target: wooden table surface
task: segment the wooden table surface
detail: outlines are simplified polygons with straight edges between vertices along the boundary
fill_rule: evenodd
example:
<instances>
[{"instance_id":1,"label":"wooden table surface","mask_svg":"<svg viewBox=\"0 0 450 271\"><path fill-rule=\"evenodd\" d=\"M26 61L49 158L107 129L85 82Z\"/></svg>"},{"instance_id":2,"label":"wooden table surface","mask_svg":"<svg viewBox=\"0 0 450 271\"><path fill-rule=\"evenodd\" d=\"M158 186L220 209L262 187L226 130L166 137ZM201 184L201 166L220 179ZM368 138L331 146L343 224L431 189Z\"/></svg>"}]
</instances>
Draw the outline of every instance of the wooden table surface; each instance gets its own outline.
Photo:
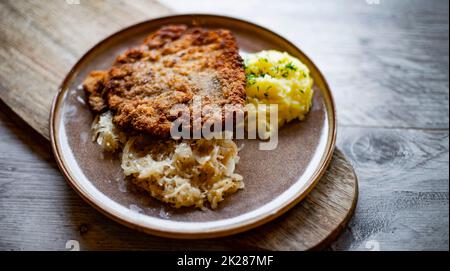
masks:
<instances>
[{"instance_id":1,"label":"wooden table surface","mask_svg":"<svg viewBox=\"0 0 450 271\"><path fill-rule=\"evenodd\" d=\"M168 0L163 4L178 12L218 13L243 18L263 25L285 36L296 44L313 59L326 76L335 96L338 114L338 146L352 163L359 178L360 194L356 212L347 229L329 249L340 250L449 250L449 65L449 5L447 0L423 1L419 0L273 1L240 0L222 1L200 1ZM95 211L68 187L56 166L49 143L0 102L0 246L0 250L64 250L68 240L92 235L83 249L145 249L124 242L127 230ZM197 241L191 249L229 249L234 247L219 242L215 248ZM75 53L66 61L73 64L78 57ZM0 56L4 58L11 52L5 52L0 44ZM70 66L61 65L58 72L65 73ZM2 17L11 12L1 6ZM1 61L0 70L12 64ZM184 243L174 242L173 249L179 248ZM6 87L0 80L0 91Z\"/></svg>"}]
</instances>

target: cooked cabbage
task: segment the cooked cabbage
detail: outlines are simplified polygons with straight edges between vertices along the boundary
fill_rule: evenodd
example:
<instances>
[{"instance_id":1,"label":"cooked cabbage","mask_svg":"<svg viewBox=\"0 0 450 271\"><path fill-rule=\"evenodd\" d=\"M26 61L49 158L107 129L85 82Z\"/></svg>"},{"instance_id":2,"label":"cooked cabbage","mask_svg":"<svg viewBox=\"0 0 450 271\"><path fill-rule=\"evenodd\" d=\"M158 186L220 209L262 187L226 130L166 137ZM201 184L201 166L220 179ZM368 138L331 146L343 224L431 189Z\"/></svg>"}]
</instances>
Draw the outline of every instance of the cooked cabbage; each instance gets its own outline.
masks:
<instances>
[{"instance_id":1,"label":"cooked cabbage","mask_svg":"<svg viewBox=\"0 0 450 271\"><path fill-rule=\"evenodd\" d=\"M112 115L110 111L108 111L100 115L97 115L91 127L92 133L93 133L92 140L96 142L101 146L104 151L113 152L119 149L123 143L125 143L126 139L126 135L118 129L115 126L112 121Z\"/></svg>"},{"instance_id":2,"label":"cooked cabbage","mask_svg":"<svg viewBox=\"0 0 450 271\"><path fill-rule=\"evenodd\" d=\"M235 143L228 139L211 139L187 140L178 142L173 140L150 140L142 136L137 136L129 139L124 148L122 159L122 167L126 176L132 176L132 181L140 187L150 192L152 196L177 208L184 206L194 206L203 208L207 200L213 209L217 207L219 202L223 200L225 195L233 193L244 187L243 179L241 175L234 173L235 166L239 160L238 149ZM158 151L141 151L144 145L146 149Z\"/></svg>"},{"instance_id":3,"label":"cooked cabbage","mask_svg":"<svg viewBox=\"0 0 450 271\"><path fill-rule=\"evenodd\" d=\"M124 133L119 131L113 124L111 113L107 112L97 117L92 126L94 140L106 151L114 151L120 149L123 145L122 161L121 166L126 176L135 184L148 192L155 198L179 208L183 206L195 206L203 209L208 201L212 209L217 208L219 202L223 201L226 195L234 193L239 189L244 188L243 177L238 174L234 173L235 167L239 160L238 148L229 135L223 133L209 140L205 139L177 141L173 140L161 140L151 139L143 135L133 136L127 139Z\"/></svg>"}]
</instances>

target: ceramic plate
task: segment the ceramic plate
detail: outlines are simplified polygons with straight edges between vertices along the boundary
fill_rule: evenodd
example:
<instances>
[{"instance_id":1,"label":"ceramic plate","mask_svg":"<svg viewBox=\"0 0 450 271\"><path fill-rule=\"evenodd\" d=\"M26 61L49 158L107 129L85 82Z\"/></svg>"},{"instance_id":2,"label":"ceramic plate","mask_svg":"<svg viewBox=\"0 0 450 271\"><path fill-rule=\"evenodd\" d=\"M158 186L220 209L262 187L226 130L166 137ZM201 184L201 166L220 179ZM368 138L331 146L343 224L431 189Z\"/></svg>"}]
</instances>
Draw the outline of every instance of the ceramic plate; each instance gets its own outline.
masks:
<instances>
[{"instance_id":1,"label":"ceramic plate","mask_svg":"<svg viewBox=\"0 0 450 271\"><path fill-rule=\"evenodd\" d=\"M69 183L86 201L106 215L124 225L149 233L161 236L181 238L208 238L228 235L244 231L270 221L285 212L301 200L311 191L326 169L331 158L335 143L336 129L334 103L329 88L322 74L309 58L293 44L271 31L249 22L224 16L191 14L166 17L140 23L119 31L100 42L83 56L66 76L53 103L50 126L52 147L59 166ZM265 49L285 51L298 58L309 67L315 83L315 92L312 109L303 122L294 121L280 128L278 147L271 151L258 150L258 140L238 140L238 146L245 145L239 154L241 158L235 171L244 177L245 189L227 197L216 210L202 210L191 208L175 209L148 196L126 182L121 169L119 156L105 155L96 144L91 141L90 127L93 120L93 115L86 105L84 93L79 87L86 75L92 70L108 68L118 54L128 48L138 44L151 32L164 25L180 23L205 27L230 29L236 36L241 52L254 52Z\"/></svg>"}]
</instances>

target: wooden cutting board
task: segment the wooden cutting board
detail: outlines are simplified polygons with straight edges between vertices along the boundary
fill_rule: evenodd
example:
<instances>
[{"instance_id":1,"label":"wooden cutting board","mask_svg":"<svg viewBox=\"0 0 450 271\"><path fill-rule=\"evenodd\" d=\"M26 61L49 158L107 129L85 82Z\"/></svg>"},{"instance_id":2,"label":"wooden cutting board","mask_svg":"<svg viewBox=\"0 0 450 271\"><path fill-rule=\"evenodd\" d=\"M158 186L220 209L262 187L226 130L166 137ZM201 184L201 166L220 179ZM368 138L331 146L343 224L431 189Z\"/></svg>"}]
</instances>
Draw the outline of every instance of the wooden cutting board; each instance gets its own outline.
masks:
<instances>
[{"instance_id":1,"label":"wooden cutting board","mask_svg":"<svg viewBox=\"0 0 450 271\"><path fill-rule=\"evenodd\" d=\"M79 57L101 39L126 26L152 18L172 14L169 9L156 2L150 1L82 1L72 0L41 3L36 1L7 1L0 2L0 21L2 26L0 54L0 99L31 126L48 140L49 136L48 124L51 102L62 79ZM351 166L339 150L336 150L328 171L308 197L286 214L272 222L251 231L227 238L227 242L232 242L235 249L237 244L243 248L278 250L298 250L317 249L325 247L342 231L354 211L358 195L357 179Z\"/></svg>"}]
</instances>

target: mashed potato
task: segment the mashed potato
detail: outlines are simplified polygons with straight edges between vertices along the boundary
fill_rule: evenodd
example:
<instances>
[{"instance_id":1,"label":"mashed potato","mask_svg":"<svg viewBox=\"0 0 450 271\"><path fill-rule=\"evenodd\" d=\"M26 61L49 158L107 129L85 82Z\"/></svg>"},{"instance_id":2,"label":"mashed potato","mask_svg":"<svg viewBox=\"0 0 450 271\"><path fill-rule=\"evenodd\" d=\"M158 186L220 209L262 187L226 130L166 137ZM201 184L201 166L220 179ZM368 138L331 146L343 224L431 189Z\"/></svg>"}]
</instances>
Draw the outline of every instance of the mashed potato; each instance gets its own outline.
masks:
<instances>
[{"instance_id":1,"label":"mashed potato","mask_svg":"<svg viewBox=\"0 0 450 271\"><path fill-rule=\"evenodd\" d=\"M313 80L310 75L309 69L301 61L285 52L284 53L273 50L269 50L251 54L244 55L245 72L247 77L246 93L247 95L247 106L249 113L254 112L253 107L248 105L274 104L278 104L278 128L294 119L303 119L310 109L312 104L313 90L312 91ZM267 123L270 119L267 115ZM267 127L271 129L270 123Z\"/></svg>"},{"instance_id":2,"label":"mashed potato","mask_svg":"<svg viewBox=\"0 0 450 271\"><path fill-rule=\"evenodd\" d=\"M207 139L177 141L173 140L157 140L142 136L133 136L128 138L125 134L116 128L112 121L112 116L109 111L96 117L92 126L93 138L105 151L114 152L123 149L121 166L125 174L133 183L147 191L155 198L170 204L176 208L194 206L203 208L208 201L212 209L217 208L219 202L223 201L226 195L234 193L238 190L244 188L243 177L238 174L234 173L235 167L239 160L237 145L223 133L218 139L205 140Z\"/></svg>"}]
</instances>

